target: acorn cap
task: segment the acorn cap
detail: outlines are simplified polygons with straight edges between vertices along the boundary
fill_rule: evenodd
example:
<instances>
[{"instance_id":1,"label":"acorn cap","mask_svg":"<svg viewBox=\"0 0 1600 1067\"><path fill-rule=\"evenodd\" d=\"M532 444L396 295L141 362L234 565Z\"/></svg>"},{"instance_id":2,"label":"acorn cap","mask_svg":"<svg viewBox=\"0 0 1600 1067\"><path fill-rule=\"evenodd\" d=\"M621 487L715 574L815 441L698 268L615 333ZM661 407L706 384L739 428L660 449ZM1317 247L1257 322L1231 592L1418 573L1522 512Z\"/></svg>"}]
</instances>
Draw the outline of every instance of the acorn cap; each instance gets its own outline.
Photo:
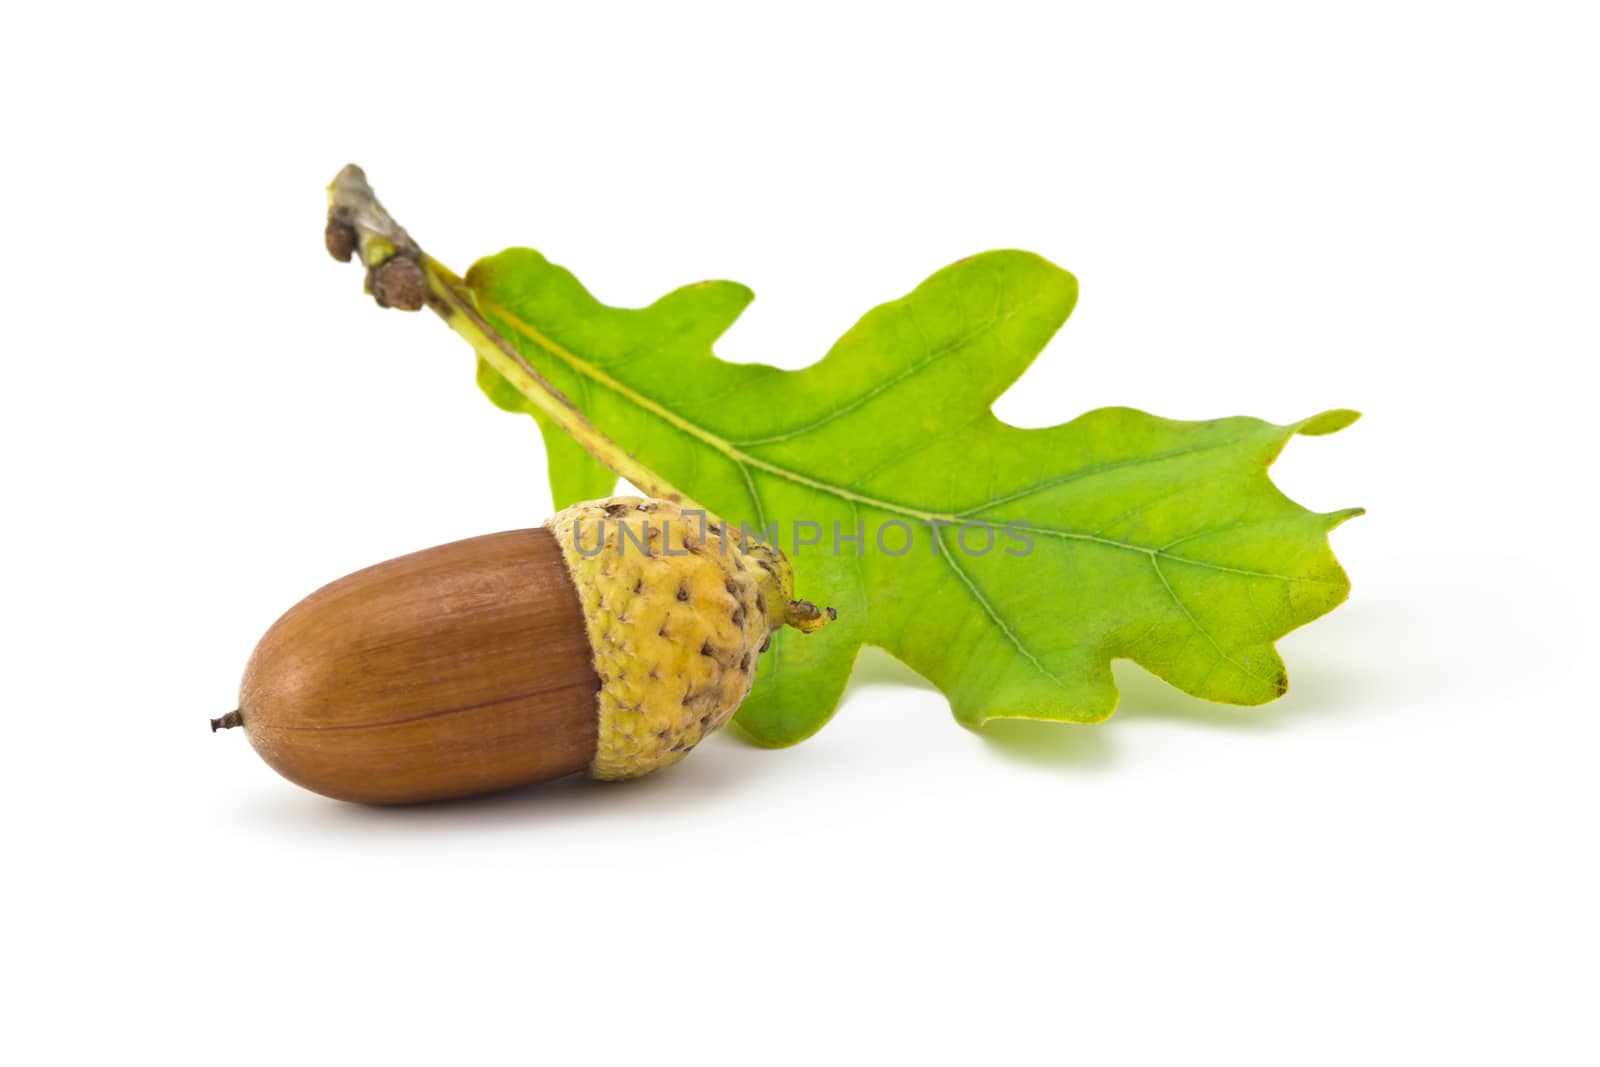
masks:
<instances>
[{"instance_id":1,"label":"acorn cap","mask_svg":"<svg viewBox=\"0 0 1600 1067\"><path fill-rule=\"evenodd\" d=\"M556 514L545 524L555 533L581 604L600 688L597 695L598 743L587 773L596 779L629 779L678 762L706 736L725 725L751 689L757 656L767 647L772 630L789 623L809 632L832 618L809 603L793 601L793 571L780 551L754 540L703 511L686 511L672 502L625 496L577 504Z\"/></svg>"}]
</instances>

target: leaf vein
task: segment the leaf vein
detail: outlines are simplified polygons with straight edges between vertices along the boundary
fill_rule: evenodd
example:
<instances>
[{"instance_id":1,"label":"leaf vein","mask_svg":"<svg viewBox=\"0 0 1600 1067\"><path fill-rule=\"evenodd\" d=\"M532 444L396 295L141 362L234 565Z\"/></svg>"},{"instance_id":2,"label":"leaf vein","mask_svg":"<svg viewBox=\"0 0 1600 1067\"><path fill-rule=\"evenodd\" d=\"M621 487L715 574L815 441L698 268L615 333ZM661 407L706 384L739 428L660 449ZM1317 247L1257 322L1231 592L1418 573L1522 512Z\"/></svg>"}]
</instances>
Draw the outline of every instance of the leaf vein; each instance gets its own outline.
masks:
<instances>
[{"instance_id":1,"label":"leaf vein","mask_svg":"<svg viewBox=\"0 0 1600 1067\"><path fill-rule=\"evenodd\" d=\"M957 563L945 543L941 532L935 529L933 539L943 558L993 624L1016 650L1034 667L1037 672L1061 689L1070 691L1068 685L1048 669L1021 640L977 585Z\"/></svg>"},{"instance_id":2,"label":"leaf vein","mask_svg":"<svg viewBox=\"0 0 1600 1067\"><path fill-rule=\"evenodd\" d=\"M1230 655L1207 629L1202 625L1170 583L1161 569L1159 561L1152 553L1151 561L1158 579L1174 603L1185 616L1194 628L1212 647L1220 658L1233 666L1248 677L1264 684L1275 685L1275 681L1259 677Z\"/></svg>"},{"instance_id":3,"label":"leaf vein","mask_svg":"<svg viewBox=\"0 0 1600 1067\"><path fill-rule=\"evenodd\" d=\"M1239 438L1225 442L1139 456L1072 471L1006 495L973 506L956 513L961 517L970 517L989 508L1004 505L1071 482L1136 466L1224 449L1244 442L1248 438Z\"/></svg>"},{"instance_id":4,"label":"leaf vein","mask_svg":"<svg viewBox=\"0 0 1600 1067\"><path fill-rule=\"evenodd\" d=\"M782 433L763 438L729 440L729 444L740 448L785 442L804 435L851 413L935 363L963 349L1001 323L1013 317L1013 312L988 318L984 323L941 348L922 360L905 368L898 374L864 393L854 400L809 423Z\"/></svg>"}]
</instances>

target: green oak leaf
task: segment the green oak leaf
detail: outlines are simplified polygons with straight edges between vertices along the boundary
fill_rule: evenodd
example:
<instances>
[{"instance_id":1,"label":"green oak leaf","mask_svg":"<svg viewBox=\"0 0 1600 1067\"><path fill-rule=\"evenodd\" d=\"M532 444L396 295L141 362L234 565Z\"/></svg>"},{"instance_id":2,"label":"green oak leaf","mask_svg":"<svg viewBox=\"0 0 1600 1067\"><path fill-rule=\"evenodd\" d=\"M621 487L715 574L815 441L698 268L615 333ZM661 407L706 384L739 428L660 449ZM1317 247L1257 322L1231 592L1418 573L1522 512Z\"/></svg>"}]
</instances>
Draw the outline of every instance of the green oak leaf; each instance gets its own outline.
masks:
<instances>
[{"instance_id":1,"label":"green oak leaf","mask_svg":"<svg viewBox=\"0 0 1600 1067\"><path fill-rule=\"evenodd\" d=\"M818 363L798 371L721 361L711 347L753 298L743 285L713 281L681 288L640 310L608 307L536 251L513 248L475 264L466 281L481 313L609 435L724 518L762 531L777 521L803 596L838 608L838 622L813 635L779 634L736 721L759 743L784 746L807 738L831 718L862 643L881 646L942 688L959 722L974 728L995 717L1094 722L1109 716L1118 700L1109 663L1127 657L1193 696L1236 704L1261 704L1285 693L1288 677L1272 642L1344 601L1349 582L1329 548L1327 532L1360 510L1313 514L1275 488L1266 469L1293 434L1329 434L1356 420L1354 411L1333 410L1285 427L1243 417L1181 423L1125 408L1100 409L1047 429L1018 429L993 416L991 404L1022 373L1071 312L1078 292L1074 276L1033 254L999 250L960 261L933 275L907 296L872 310ZM616 480L560 433L544 428L557 506L610 492ZM529 410L505 380L480 362L479 383L500 407ZM792 541L821 532L822 544L796 548Z\"/></svg>"}]
</instances>

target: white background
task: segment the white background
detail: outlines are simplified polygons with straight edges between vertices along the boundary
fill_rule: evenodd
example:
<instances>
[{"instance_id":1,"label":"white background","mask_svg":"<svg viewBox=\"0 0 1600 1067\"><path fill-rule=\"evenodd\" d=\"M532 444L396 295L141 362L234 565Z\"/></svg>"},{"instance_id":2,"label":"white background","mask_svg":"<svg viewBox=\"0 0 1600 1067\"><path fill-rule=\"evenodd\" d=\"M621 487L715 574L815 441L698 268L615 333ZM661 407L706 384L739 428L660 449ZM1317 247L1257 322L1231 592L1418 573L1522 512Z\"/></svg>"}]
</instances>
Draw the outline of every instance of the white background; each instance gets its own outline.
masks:
<instances>
[{"instance_id":1,"label":"white background","mask_svg":"<svg viewBox=\"0 0 1600 1067\"><path fill-rule=\"evenodd\" d=\"M8 1063L1032 1062L1129 1063L1595 1063L1596 968L1592 366L1600 352L1596 28L1580 4L830 5L469 10L454 4L289 13L276 6L34 5L9 13L1 42L4 444L5 1049ZM1333 539L1355 583L1349 604L1282 642L1293 690L1256 711L1201 704L1122 664L1123 708L1105 726L958 728L939 694L879 652L866 654L835 723L800 748L769 753L720 737L674 771L621 788L574 781L480 802L410 810L363 810L300 792L259 763L242 736L210 733L260 632L295 599L336 575L428 544L541 521L549 503L534 425L494 411L473 387L469 351L434 320L377 311L320 248L324 184L346 160L362 162L389 206L434 254L458 268L509 243L536 245L613 304L639 305L686 281L731 276L760 296L719 348L727 358L804 366L861 314L959 256L1006 245L1039 251L1079 275L1080 308L999 413L1038 426L1113 402L1181 418L1249 413L1282 422L1349 405L1367 417L1337 437L1293 441L1274 476L1309 508L1369 507Z\"/></svg>"}]
</instances>

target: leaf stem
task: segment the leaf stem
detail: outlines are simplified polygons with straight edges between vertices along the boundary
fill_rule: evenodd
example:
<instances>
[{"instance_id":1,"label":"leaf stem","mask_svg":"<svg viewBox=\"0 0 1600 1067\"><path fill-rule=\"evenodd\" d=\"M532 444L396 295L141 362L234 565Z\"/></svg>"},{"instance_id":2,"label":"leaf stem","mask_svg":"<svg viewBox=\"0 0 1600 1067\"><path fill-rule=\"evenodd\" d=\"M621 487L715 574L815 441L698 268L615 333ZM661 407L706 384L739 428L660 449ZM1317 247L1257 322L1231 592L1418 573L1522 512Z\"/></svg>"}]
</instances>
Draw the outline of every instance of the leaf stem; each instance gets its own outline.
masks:
<instances>
[{"instance_id":1,"label":"leaf stem","mask_svg":"<svg viewBox=\"0 0 1600 1067\"><path fill-rule=\"evenodd\" d=\"M691 509L699 505L604 433L479 313L469 287L460 278L420 248L377 199L363 171L352 163L341 170L328 188L329 208L325 244L333 257L346 262L355 254L367 269L367 288L380 306L416 311L426 304L538 410L606 466L651 497L669 500Z\"/></svg>"}]
</instances>

